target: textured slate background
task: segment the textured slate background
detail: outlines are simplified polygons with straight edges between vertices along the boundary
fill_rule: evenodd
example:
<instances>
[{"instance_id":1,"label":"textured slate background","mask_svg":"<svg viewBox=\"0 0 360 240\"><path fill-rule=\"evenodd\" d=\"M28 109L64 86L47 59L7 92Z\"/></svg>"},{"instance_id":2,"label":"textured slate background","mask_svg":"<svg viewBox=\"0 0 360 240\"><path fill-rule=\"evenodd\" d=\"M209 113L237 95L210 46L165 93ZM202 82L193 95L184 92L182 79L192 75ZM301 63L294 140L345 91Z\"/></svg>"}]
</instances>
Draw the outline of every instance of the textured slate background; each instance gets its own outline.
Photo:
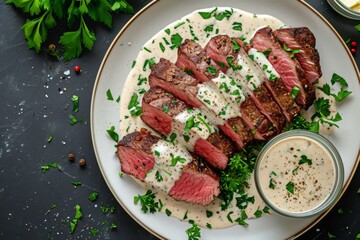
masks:
<instances>
[{"instance_id":1,"label":"textured slate background","mask_svg":"<svg viewBox=\"0 0 360 240\"><path fill-rule=\"evenodd\" d=\"M92 26L98 39L92 52L86 51L81 57L66 64L62 61L55 61L45 53L38 54L28 49L20 28L26 18L16 9L0 1L0 171L0 239L156 239L129 217L114 199L104 181L97 165L91 142L89 120L89 113L92 90L98 68L109 45L122 26L130 19L132 15L122 14L114 17L113 29L109 30L101 26ZM360 194L356 194L360 186L360 173L358 169L350 186L340 201L322 221L306 233L299 239L328 239L328 232L340 239L355 239L360 230ZM360 34L353 27L357 22L340 17L330 8L326 1L307 0L312 5L332 23L345 40L349 38L360 42ZM80 96L80 111L75 115L84 122L73 127L69 125L72 104L70 99L73 94ZM77 204L81 205L83 215L74 234L69 233L69 222L74 216L74 206ZM64 170L51 169L45 173L41 173L40 166L56 161ZM150 1L129 1L137 11ZM88 201L87 196L94 191L100 192L98 200L94 203ZM56 42L63 26L60 26L55 34L49 37L47 44ZM101 206L115 206L115 212L107 214L102 213ZM83 71L79 76L73 72L74 65L80 65ZM72 163L66 159L69 152L76 154L76 160ZM87 163L84 169L78 166L79 158L85 158ZM88 231L94 228L99 229L98 236L92 236ZM74 187L71 181L82 181L82 186ZM116 230L108 230L112 222L118 226ZM47 140L49 135L53 135L53 141L49 144ZM360 65L360 51L356 57L357 64ZM70 69L70 75L63 74ZM54 203L56 208L50 209ZM343 213L338 213L341 208ZM66 91L61 92L65 87Z\"/></svg>"}]
</instances>

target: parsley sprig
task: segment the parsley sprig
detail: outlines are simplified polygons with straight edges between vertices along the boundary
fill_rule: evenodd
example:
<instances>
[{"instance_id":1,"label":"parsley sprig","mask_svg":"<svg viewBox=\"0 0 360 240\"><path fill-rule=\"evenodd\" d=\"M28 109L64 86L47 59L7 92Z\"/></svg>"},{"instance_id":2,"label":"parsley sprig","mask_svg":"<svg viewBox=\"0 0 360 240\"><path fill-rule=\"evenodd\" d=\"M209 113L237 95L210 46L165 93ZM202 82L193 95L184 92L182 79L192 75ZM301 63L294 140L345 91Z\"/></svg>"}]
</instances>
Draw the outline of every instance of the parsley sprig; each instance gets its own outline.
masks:
<instances>
[{"instance_id":1,"label":"parsley sprig","mask_svg":"<svg viewBox=\"0 0 360 240\"><path fill-rule=\"evenodd\" d=\"M71 0L67 1L35 0L6 0L6 4L11 4L20 9L30 17L22 27L29 48L34 50L40 52L42 46L46 41L51 29L55 28L61 21L65 21L70 31L64 32L60 38L59 43L63 46L64 52L64 60L68 61L76 57L80 56L84 48L92 50L96 38L94 32L89 29L87 21L91 20L103 24L109 28L112 26L112 14L120 12L130 13L134 13L133 8L124 0Z\"/></svg>"},{"instance_id":2,"label":"parsley sprig","mask_svg":"<svg viewBox=\"0 0 360 240\"><path fill-rule=\"evenodd\" d=\"M160 201L158 202L155 201L155 192L154 194L151 190L147 190L147 191L144 195L140 195L140 194L134 197L134 204L137 204L139 201L141 205L141 210L145 213L147 213L149 210L150 213L154 213L157 211L161 211L162 205Z\"/></svg>"}]
</instances>

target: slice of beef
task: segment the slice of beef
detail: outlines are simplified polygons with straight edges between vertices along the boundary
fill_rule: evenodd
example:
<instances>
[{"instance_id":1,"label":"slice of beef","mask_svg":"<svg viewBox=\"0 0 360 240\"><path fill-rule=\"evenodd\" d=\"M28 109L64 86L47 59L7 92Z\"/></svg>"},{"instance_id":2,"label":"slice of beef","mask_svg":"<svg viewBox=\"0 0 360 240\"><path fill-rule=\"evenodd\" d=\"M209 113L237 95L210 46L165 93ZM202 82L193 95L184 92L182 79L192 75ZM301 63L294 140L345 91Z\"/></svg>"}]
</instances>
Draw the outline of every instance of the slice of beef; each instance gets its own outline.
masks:
<instances>
[{"instance_id":1,"label":"slice of beef","mask_svg":"<svg viewBox=\"0 0 360 240\"><path fill-rule=\"evenodd\" d=\"M171 93L179 99L185 102L191 106L197 108L203 106L203 103L196 97L198 80L187 74L183 71L175 66L174 64L167 60L162 57L159 62L152 66L151 74L149 76L149 82L150 86L155 87L160 87Z\"/></svg>"},{"instance_id":2,"label":"slice of beef","mask_svg":"<svg viewBox=\"0 0 360 240\"><path fill-rule=\"evenodd\" d=\"M320 78L322 74L320 63L320 57L318 52L315 47L316 43L316 40L312 32L306 27L299 27L295 28L284 28L274 31L274 34L281 44L285 44L289 48L293 50L299 50L299 52L294 55L299 62L304 72L306 78L312 83L316 82Z\"/></svg>"},{"instance_id":3,"label":"slice of beef","mask_svg":"<svg viewBox=\"0 0 360 240\"><path fill-rule=\"evenodd\" d=\"M216 56L216 59L220 59L219 55L221 55L223 59L232 59L231 64L237 66L239 65L239 69L235 68L231 69L231 66L224 67L222 71L228 72L228 75L240 85L263 115L271 122L277 132L280 133L285 122L285 118L276 102L272 98L267 89L260 84L265 80L265 76L260 76L262 71L247 55L244 49L239 46L241 45L234 45L233 41L235 40L226 35L219 35L212 38L208 43L205 49L209 56ZM257 84L251 81L257 79ZM239 58L241 61L241 66L238 62ZM251 75L252 79L247 80ZM234 50L234 46L238 47Z\"/></svg>"},{"instance_id":4,"label":"slice of beef","mask_svg":"<svg viewBox=\"0 0 360 240\"><path fill-rule=\"evenodd\" d=\"M192 71L197 79L201 82L211 81L219 76L220 72L220 67L208 56L206 52L197 42L191 41L187 39L179 46L178 53L178 59L176 65L181 68ZM269 136L273 136L276 132L276 130L268 119L264 117L250 100L244 100L248 102L245 104L241 103L240 108L245 106L250 108L248 109L241 109L240 111L243 122L252 132L256 132L254 137L259 140L264 140L269 138ZM217 81L218 88L221 89L222 85ZM270 132L263 132L266 128ZM261 129L256 129L257 126L261 126ZM255 115L259 119L254 119ZM251 125L252 123L257 125Z\"/></svg>"},{"instance_id":5,"label":"slice of beef","mask_svg":"<svg viewBox=\"0 0 360 240\"><path fill-rule=\"evenodd\" d=\"M193 150L198 155L202 157L212 166L218 169L225 169L227 165L228 159L232 154L234 149L230 140L220 133L214 131L210 132L209 137L206 139L201 138L201 136L192 130L186 132L185 128L186 124L176 120L176 116L184 112L188 111L189 105L173 96L173 95L158 87L154 87L144 94L142 105L143 114L141 116L142 121L149 126L161 134L168 136L172 132L176 132L180 140L185 139L185 135L189 140L185 140L184 145ZM211 125L209 128L215 129Z\"/></svg>"},{"instance_id":6,"label":"slice of beef","mask_svg":"<svg viewBox=\"0 0 360 240\"><path fill-rule=\"evenodd\" d=\"M203 205L207 205L213 201L214 197L218 196L220 192L219 177L200 159L194 156L194 160L184 167L184 169L179 179L175 183L173 187L170 190L168 194L176 200L181 201Z\"/></svg>"},{"instance_id":7,"label":"slice of beef","mask_svg":"<svg viewBox=\"0 0 360 240\"><path fill-rule=\"evenodd\" d=\"M159 138L155 136L150 134L147 130L143 129L139 132L134 132L127 135L118 143L117 150L117 154L120 160L121 164L121 171L128 174L132 175L140 180L144 181L146 174L149 170L153 169L155 163L155 159L151 150L152 145L158 142Z\"/></svg>"},{"instance_id":8,"label":"slice of beef","mask_svg":"<svg viewBox=\"0 0 360 240\"><path fill-rule=\"evenodd\" d=\"M295 101L301 108L308 109L312 104L315 98L315 90L313 85L306 79L302 70L297 60L290 57L291 54L285 51L282 47L276 40L272 30L268 26L257 31L254 36L251 42L252 46L259 51L263 52L271 50L269 53L268 59L278 73L279 73L287 88L291 92L294 88L298 88L299 91L295 99Z\"/></svg>"},{"instance_id":9,"label":"slice of beef","mask_svg":"<svg viewBox=\"0 0 360 240\"><path fill-rule=\"evenodd\" d=\"M164 89L168 92L174 95L175 97L196 108L200 108L203 110L209 115L212 111L208 108L206 104L203 104L197 96L198 88L199 81L187 74L176 66L176 65L167 60L162 58L157 64L153 65L151 73L149 77L150 87L160 87ZM236 117L230 121L237 125L237 133L227 122L221 121L225 123L221 124L218 124L218 126L224 134L234 142L237 148L241 149L249 142L253 139L251 133L246 128L240 118ZM215 114L213 113L211 118L216 118Z\"/></svg>"},{"instance_id":10,"label":"slice of beef","mask_svg":"<svg viewBox=\"0 0 360 240\"><path fill-rule=\"evenodd\" d=\"M272 75L271 76L271 72L272 71L268 72L269 77L265 76L267 69L261 69L263 72L262 77L265 78L264 82L264 86L265 86L275 102L277 103L286 119L289 123L300 111L300 107L295 103L280 76ZM258 50L252 48L251 44L245 44L239 39L235 37L235 41L239 44L238 45L242 47L248 55L254 51L258 52ZM271 65L267 58L265 54L263 56L264 64L269 66ZM257 61L256 57L253 59L256 63ZM257 67L260 68L260 66Z\"/></svg>"},{"instance_id":11,"label":"slice of beef","mask_svg":"<svg viewBox=\"0 0 360 240\"><path fill-rule=\"evenodd\" d=\"M176 64L180 69L184 69L191 70L194 74L197 79L201 82L206 82L211 81L212 78L217 76L220 68L213 60L209 57L201 46L195 42L187 39L178 47L178 58Z\"/></svg>"},{"instance_id":12,"label":"slice of beef","mask_svg":"<svg viewBox=\"0 0 360 240\"><path fill-rule=\"evenodd\" d=\"M215 197L219 195L220 191L219 184L219 176L213 171L199 158L193 154L188 154L191 158L182 169L178 179L173 184L170 180L169 183L174 185L170 186L164 186L161 190L166 191L168 195L176 200L196 204L207 205L213 201ZM146 178L146 174L154 170L155 164L164 166L164 164L171 163L171 159L167 159L163 162L155 162L160 160L163 158L155 158L152 148L155 144L162 140L160 138L150 134L146 129L141 129L140 131L128 134L120 141L117 148L117 152L121 165L122 172L133 176L151 185L151 179ZM168 166L166 167L170 168L173 166Z\"/></svg>"}]
</instances>

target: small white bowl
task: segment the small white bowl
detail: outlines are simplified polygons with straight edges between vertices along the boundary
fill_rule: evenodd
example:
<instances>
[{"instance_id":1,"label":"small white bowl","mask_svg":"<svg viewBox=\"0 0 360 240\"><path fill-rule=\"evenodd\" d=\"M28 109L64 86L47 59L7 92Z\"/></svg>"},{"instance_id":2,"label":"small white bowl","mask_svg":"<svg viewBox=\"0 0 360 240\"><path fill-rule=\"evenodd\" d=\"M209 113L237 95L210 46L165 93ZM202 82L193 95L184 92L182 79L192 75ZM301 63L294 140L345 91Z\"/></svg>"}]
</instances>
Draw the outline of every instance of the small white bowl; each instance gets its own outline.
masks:
<instances>
[{"instance_id":1,"label":"small white bowl","mask_svg":"<svg viewBox=\"0 0 360 240\"><path fill-rule=\"evenodd\" d=\"M336 11L343 16L348 18L356 20L360 20L360 12L351 9L347 6L340 0L327 0L330 6Z\"/></svg>"},{"instance_id":2,"label":"small white bowl","mask_svg":"<svg viewBox=\"0 0 360 240\"><path fill-rule=\"evenodd\" d=\"M344 180L344 170L342 160L338 152L332 143L324 137L318 134L309 131L301 130L293 130L281 134L275 137L268 142L261 151L258 156L255 167L255 180L256 186L261 197L268 206L276 212L284 216L300 218L309 217L322 213L336 202L340 196ZM279 157L275 158L274 152L285 144L286 148ZM306 151L313 160L303 163L302 155L306 155ZM331 178L331 180L328 185L319 179ZM311 156L309 148L317 149ZM323 178L319 177L321 172L326 173ZM305 143L304 147L299 147L301 143ZM322 158L320 155L322 150L324 154ZM314 143L313 147L309 146Z\"/></svg>"}]
</instances>

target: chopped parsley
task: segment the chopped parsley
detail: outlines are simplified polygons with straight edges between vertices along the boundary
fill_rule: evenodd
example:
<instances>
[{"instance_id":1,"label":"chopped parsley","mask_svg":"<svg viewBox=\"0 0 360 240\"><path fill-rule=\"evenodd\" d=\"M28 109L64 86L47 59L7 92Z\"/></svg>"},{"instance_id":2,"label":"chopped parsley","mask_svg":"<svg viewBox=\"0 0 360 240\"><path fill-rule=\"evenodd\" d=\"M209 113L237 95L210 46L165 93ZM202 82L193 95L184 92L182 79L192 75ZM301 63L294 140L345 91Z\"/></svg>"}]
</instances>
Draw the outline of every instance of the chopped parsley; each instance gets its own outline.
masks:
<instances>
[{"instance_id":1,"label":"chopped parsley","mask_svg":"<svg viewBox=\"0 0 360 240\"><path fill-rule=\"evenodd\" d=\"M72 181L71 184L75 186L80 186L82 183L79 181Z\"/></svg>"},{"instance_id":2,"label":"chopped parsley","mask_svg":"<svg viewBox=\"0 0 360 240\"><path fill-rule=\"evenodd\" d=\"M337 82L341 84L341 86L348 87L348 83L347 82L344 78L339 75L335 73L333 73L331 80L331 84L333 85Z\"/></svg>"},{"instance_id":3,"label":"chopped parsley","mask_svg":"<svg viewBox=\"0 0 360 240\"><path fill-rule=\"evenodd\" d=\"M148 82L147 81L147 78L142 76L141 73L138 77L138 81L137 85L140 86L144 83Z\"/></svg>"},{"instance_id":4,"label":"chopped parsley","mask_svg":"<svg viewBox=\"0 0 360 240\"><path fill-rule=\"evenodd\" d=\"M355 29L360 32L360 24L358 24L354 26Z\"/></svg>"},{"instance_id":5,"label":"chopped parsley","mask_svg":"<svg viewBox=\"0 0 360 240\"><path fill-rule=\"evenodd\" d=\"M294 189L295 187L293 182L291 181L289 181L286 185L286 189L289 193L294 194Z\"/></svg>"},{"instance_id":6,"label":"chopped parsley","mask_svg":"<svg viewBox=\"0 0 360 240\"><path fill-rule=\"evenodd\" d=\"M333 239L337 237L329 232L326 234L328 235L328 239Z\"/></svg>"},{"instance_id":7,"label":"chopped parsley","mask_svg":"<svg viewBox=\"0 0 360 240\"><path fill-rule=\"evenodd\" d=\"M211 32L215 29L214 28L213 29L214 25L209 25L205 27L204 30L206 32Z\"/></svg>"},{"instance_id":8,"label":"chopped parsley","mask_svg":"<svg viewBox=\"0 0 360 240\"><path fill-rule=\"evenodd\" d=\"M267 58L269 58L269 54L271 53L272 49L273 48L269 48L267 49L262 52L266 57Z\"/></svg>"},{"instance_id":9,"label":"chopped parsley","mask_svg":"<svg viewBox=\"0 0 360 240\"><path fill-rule=\"evenodd\" d=\"M165 47L160 41L159 46L162 52L165 52Z\"/></svg>"},{"instance_id":10,"label":"chopped parsley","mask_svg":"<svg viewBox=\"0 0 360 240\"><path fill-rule=\"evenodd\" d=\"M210 134L212 132L210 127L208 123L207 123L205 119L200 116L197 116L197 118L202 124L203 122L203 124L207 129Z\"/></svg>"},{"instance_id":11,"label":"chopped parsley","mask_svg":"<svg viewBox=\"0 0 360 240\"><path fill-rule=\"evenodd\" d=\"M210 223L206 223L206 227L209 229L212 229L212 225Z\"/></svg>"},{"instance_id":12,"label":"chopped parsley","mask_svg":"<svg viewBox=\"0 0 360 240\"><path fill-rule=\"evenodd\" d=\"M110 227L110 229L114 230L115 228L116 230L117 226L115 223L112 223Z\"/></svg>"},{"instance_id":13,"label":"chopped parsley","mask_svg":"<svg viewBox=\"0 0 360 240\"><path fill-rule=\"evenodd\" d=\"M99 232L99 230L94 228L89 231L93 236L96 236Z\"/></svg>"},{"instance_id":14,"label":"chopped parsley","mask_svg":"<svg viewBox=\"0 0 360 240\"><path fill-rule=\"evenodd\" d=\"M131 68L135 68L134 67L136 64L136 60L133 60L131 67Z\"/></svg>"},{"instance_id":15,"label":"chopped parsley","mask_svg":"<svg viewBox=\"0 0 360 240\"><path fill-rule=\"evenodd\" d=\"M51 168L59 168L57 163L55 162L53 163L51 163L41 166L41 170L43 173L47 171Z\"/></svg>"},{"instance_id":16,"label":"chopped parsley","mask_svg":"<svg viewBox=\"0 0 360 240\"><path fill-rule=\"evenodd\" d=\"M96 201L96 199L97 199L99 194L97 192L93 192L88 196L88 200L92 202Z\"/></svg>"},{"instance_id":17,"label":"chopped parsley","mask_svg":"<svg viewBox=\"0 0 360 240\"><path fill-rule=\"evenodd\" d=\"M156 150L155 149L154 153L156 156L160 156L160 152Z\"/></svg>"},{"instance_id":18,"label":"chopped parsley","mask_svg":"<svg viewBox=\"0 0 360 240\"><path fill-rule=\"evenodd\" d=\"M47 140L48 144L49 142L50 144L53 139L53 137L54 136L50 135Z\"/></svg>"},{"instance_id":19,"label":"chopped parsley","mask_svg":"<svg viewBox=\"0 0 360 240\"><path fill-rule=\"evenodd\" d=\"M74 232L77 225L78 221L82 216L81 208L80 205L76 205L75 208L75 214L74 218L70 221L70 232L72 233Z\"/></svg>"},{"instance_id":20,"label":"chopped parsley","mask_svg":"<svg viewBox=\"0 0 360 240\"><path fill-rule=\"evenodd\" d=\"M180 22L174 26L174 29L176 29L181 26L185 24L185 22Z\"/></svg>"},{"instance_id":21,"label":"chopped parsley","mask_svg":"<svg viewBox=\"0 0 360 240\"><path fill-rule=\"evenodd\" d=\"M188 135L183 135L184 140L187 142L191 139L190 138Z\"/></svg>"},{"instance_id":22,"label":"chopped parsley","mask_svg":"<svg viewBox=\"0 0 360 240\"><path fill-rule=\"evenodd\" d=\"M154 58L150 58L152 59L146 59L144 62L143 67L143 71L146 71L146 68L148 65L149 69L154 65L155 65L155 61ZM140 76L139 77L140 79Z\"/></svg>"},{"instance_id":23,"label":"chopped parsley","mask_svg":"<svg viewBox=\"0 0 360 240\"><path fill-rule=\"evenodd\" d=\"M258 208L254 213L254 215L256 218L260 218L261 217L263 212Z\"/></svg>"},{"instance_id":24,"label":"chopped parsley","mask_svg":"<svg viewBox=\"0 0 360 240\"><path fill-rule=\"evenodd\" d=\"M176 34L174 34L172 35L170 40L171 40L172 47L171 45L170 48L171 49L178 48L180 45L183 39L177 32Z\"/></svg>"},{"instance_id":25,"label":"chopped parsley","mask_svg":"<svg viewBox=\"0 0 360 240\"><path fill-rule=\"evenodd\" d=\"M298 86L294 86L291 91L290 96L291 94L292 99L295 99L297 96L300 90Z\"/></svg>"},{"instance_id":26,"label":"chopped parsley","mask_svg":"<svg viewBox=\"0 0 360 240\"><path fill-rule=\"evenodd\" d=\"M73 95L71 98L71 100L73 104L73 106L72 111L76 113L78 112L79 108L79 97L77 95Z\"/></svg>"},{"instance_id":27,"label":"chopped parsley","mask_svg":"<svg viewBox=\"0 0 360 240\"><path fill-rule=\"evenodd\" d=\"M232 29L238 31L242 31L242 23L238 22L235 22L231 25L233 26Z\"/></svg>"},{"instance_id":28,"label":"chopped parsley","mask_svg":"<svg viewBox=\"0 0 360 240\"><path fill-rule=\"evenodd\" d=\"M308 165L312 165L312 160L308 158L307 157L306 155L302 155L300 160L299 161L299 165L306 164L307 162Z\"/></svg>"},{"instance_id":29,"label":"chopped parsley","mask_svg":"<svg viewBox=\"0 0 360 240\"><path fill-rule=\"evenodd\" d=\"M294 49L294 50L288 47L287 47L285 43L283 43L283 49L286 51L291 53L290 56L290 58L294 58L296 53L298 53L301 51L298 49Z\"/></svg>"},{"instance_id":30,"label":"chopped parsley","mask_svg":"<svg viewBox=\"0 0 360 240\"><path fill-rule=\"evenodd\" d=\"M195 222L191 220L189 220L189 223L193 224L192 225L191 227L186 230L186 232L188 236L188 240L199 240L201 237L201 233L200 229L201 230Z\"/></svg>"},{"instance_id":31,"label":"chopped parsley","mask_svg":"<svg viewBox=\"0 0 360 240\"><path fill-rule=\"evenodd\" d=\"M163 180L163 178L158 170L157 172L156 170L155 177L157 181L158 182L162 182Z\"/></svg>"},{"instance_id":32,"label":"chopped parsley","mask_svg":"<svg viewBox=\"0 0 360 240\"><path fill-rule=\"evenodd\" d=\"M110 89L109 88L106 92L107 100L113 101L114 99L112 93Z\"/></svg>"},{"instance_id":33,"label":"chopped parsley","mask_svg":"<svg viewBox=\"0 0 360 240\"><path fill-rule=\"evenodd\" d=\"M162 110L164 113L168 113L169 109L168 105L164 104L162 106Z\"/></svg>"},{"instance_id":34,"label":"chopped parsley","mask_svg":"<svg viewBox=\"0 0 360 240\"><path fill-rule=\"evenodd\" d=\"M171 216L172 212L168 209L165 209L165 212L167 216Z\"/></svg>"},{"instance_id":35,"label":"chopped parsley","mask_svg":"<svg viewBox=\"0 0 360 240\"><path fill-rule=\"evenodd\" d=\"M117 144L119 140L119 136L115 131L115 127L113 126L111 126L110 129L108 129L106 130L109 136L110 136Z\"/></svg>"},{"instance_id":36,"label":"chopped parsley","mask_svg":"<svg viewBox=\"0 0 360 240\"><path fill-rule=\"evenodd\" d=\"M170 29L166 29L164 30L167 35L170 35Z\"/></svg>"},{"instance_id":37,"label":"chopped parsley","mask_svg":"<svg viewBox=\"0 0 360 240\"><path fill-rule=\"evenodd\" d=\"M229 222L233 223L233 221L231 217L231 216L233 213L233 211L231 211L227 214L227 218Z\"/></svg>"},{"instance_id":38,"label":"chopped parsley","mask_svg":"<svg viewBox=\"0 0 360 240\"><path fill-rule=\"evenodd\" d=\"M212 17L215 12L216 14L217 8L215 8L210 12L199 12L200 16L204 19L208 19Z\"/></svg>"},{"instance_id":39,"label":"chopped parsley","mask_svg":"<svg viewBox=\"0 0 360 240\"><path fill-rule=\"evenodd\" d=\"M231 7L231 11L227 10L224 11L217 14L215 14L215 19L221 21L222 21L225 17L228 21L229 19L232 15L233 14L233 10Z\"/></svg>"},{"instance_id":40,"label":"chopped parsley","mask_svg":"<svg viewBox=\"0 0 360 240\"><path fill-rule=\"evenodd\" d=\"M135 93L133 93L133 94L130 101L128 105L128 109L130 110L130 114L133 116L138 116L142 114L142 109L139 105L138 99L138 95Z\"/></svg>"},{"instance_id":41,"label":"chopped parsley","mask_svg":"<svg viewBox=\"0 0 360 240\"><path fill-rule=\"evenodd\" d=\"M183 163L187 162L186 161L186 159L180 156L174 156L173 153L170 153L171 161L171 165L169 166L173 166L171 167L175 166L178 162Z\"/></svg>"},{"instance_id":42,"label":"chopped parsley","mask_svg":"<svg viewBox=\"0 0 360 240\"><path fill-rule=\"evenodd\" d=\"M183 220L186 220L188 218L187 213L188 215L188 211L187 209L183 217Z\"/></svg>"},{"instance_id":43,"label":"chopped parsley","mask_svg":"<svg viewBox=\"0 0 360 240\"><path fill-rule=\"evenodd\" d=\"M152 51L145 47L143 49L148 52L151 53Z\"/></svg>"},{"instance_id":44,"label":"chopped parsley","mask_svg":"<svg viewBox=\"0 0 360 240\"><path fill-rule=\"evenodd\" d=\"M206 210L206 214L207 218L209 218L213 216L213 212L208 210Z\"/></svg>"},{"instance_id":45,"label":"chopped parsley","mask_svg":"<svg viewBox=\"0 0 360 240\"><path fill-rule=\"evenodd\" d=\"M210 73L212 75L216 75L217 71L215 67L212 65L210 65L206 70L206 72Z\"/></svg>"},{"instance_id":46,"label":"chopped parsley","mask_svg":"<svg viewBox=\"0 0 360 240\"><path fill-rule=\"evenodd\" d=\"M79 122L75 116L71 115L70 116L70 125L72 126L78 123Z\"/></svg>"},{"instance_id":47,"label":"chopped parsley","mask_svg":"<svg viewBox=\"0 0 360 240\"><path fill-rule=\"evenodd\" d=\"M101 206L101 210L103 214L106 214L110 212L110 213L114 213L115 211L115 206L107 207L105 206Z\"/></svg>"},{"instance_id":48,"label":"chopped parsley","mask_svg":"<svg viewBox=\"0 0 360 240\"><path fill-rule=\"evenodd\" d=\"M194 127L198 127L200 123L201 122L195 122L195 118L194 116L190 116L186 121L184 128L185 132L189 134L189 133L191 129L192 128Z\"/></svg>"}]
</instances>

